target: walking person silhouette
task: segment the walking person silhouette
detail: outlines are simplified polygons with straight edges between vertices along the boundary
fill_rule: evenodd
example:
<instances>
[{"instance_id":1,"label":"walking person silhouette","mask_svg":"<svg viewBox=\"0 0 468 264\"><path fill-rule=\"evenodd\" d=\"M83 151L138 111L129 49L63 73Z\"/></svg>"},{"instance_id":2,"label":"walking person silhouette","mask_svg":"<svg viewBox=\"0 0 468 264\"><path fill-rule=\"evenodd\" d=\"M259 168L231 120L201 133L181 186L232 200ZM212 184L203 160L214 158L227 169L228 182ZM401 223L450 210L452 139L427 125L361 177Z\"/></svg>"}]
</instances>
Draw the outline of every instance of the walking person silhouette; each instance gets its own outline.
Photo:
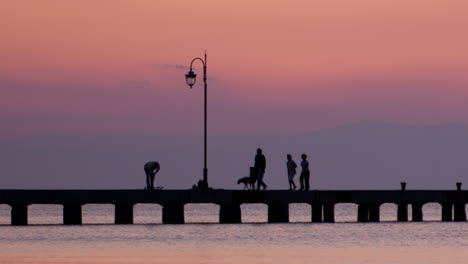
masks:
<instances>
[{"instance_id":1,"label":"walking person silhouette","mask_svg":"<svg viewBox=\"0 0 468 264\"><path fill-rule=\"evenodd\" d=\"M257 149L257 155L256 153L254 167L257 171L257 190L260 190L260 187L264 188L263 189L264 191L267 187L268 186L264 183L263 179L266 167L266 159L264 155L262 153L262 149L260 148Z\"/></svg>"},{"instance_id":2,"label":"walking person silhouette","mask_svg":"<svg viewBox=\"0 0 468 264\"><path fill-rule=\"evenodd\" d=\"M310 186L310 178L309 163L307 159L307 155L306 154L302 154L301 156L302 160L301 165L302 171L300 177L300 190L309 190Z\"/></svg>"},{"instance_id":3,"label":"walking person silhouette","mask_svg":"<svg viewBox=\"0 0 468 264\"><path fill-rule=\"evenodd\" d=\"M289 186L289 190L294 190L297 188L294 182L294 177L296 174L296 170L297 166L295 162L292 158L292 155L288 154L287 155L287 160L286 164L288 176Z\"/></svg>"},{"instance_id":4,"label":"walking person silhouette","mask_svg":"<svg viewBox=\"0 0 468 264\"><path fill-rule=\"evenodd\" d=\"M154 183L155 175L159 172L160 168L160 164L158 162L154 161L150 161L146 163L145 162L144 169L146 176L146 185L147 185L146 189L151 190L155 189L154 188Z\"/></svg>"}]
</instances>

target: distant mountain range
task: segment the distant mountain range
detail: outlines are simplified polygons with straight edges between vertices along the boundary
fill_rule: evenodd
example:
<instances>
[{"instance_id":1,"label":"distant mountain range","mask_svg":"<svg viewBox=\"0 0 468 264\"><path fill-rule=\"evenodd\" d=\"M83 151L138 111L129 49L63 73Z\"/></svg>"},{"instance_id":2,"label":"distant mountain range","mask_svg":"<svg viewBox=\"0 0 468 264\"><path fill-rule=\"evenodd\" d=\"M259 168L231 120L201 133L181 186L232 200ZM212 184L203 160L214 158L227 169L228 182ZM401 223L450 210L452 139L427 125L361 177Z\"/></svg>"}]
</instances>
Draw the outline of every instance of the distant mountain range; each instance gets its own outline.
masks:
<instances>
[{"instance_id":1,"label":"distant mountain range","mask_svg":"<svg viewBox=\"0 0 468 264\"><path fill-rule=\"evenodd\" d=\"M370 121L291 136L267 136L209 137L209 183L215 188L234 189L242 187L236 185L237 179L248 174L248 166L252 166L256 148L262 147L267 158L267 170L265 181L271 189L287 189L287 181L285 165L286 153L291 153L297 162L301 153L307 153L311 164L311 189L398 189L400 181L406 181L409 189L455 189L455 182L462 181L468 190L468 126L457 124L423 127L404 126L377 121ZM202 139L198 137L151 137L124 136L120 137L31 137L20 140L0 139L0 163L1 169L0 188L144 188L143 164L149 160L158 160L161 164L161 172L157 176L158 185L168 188L186 189L192 186L202 175Z\"/></svg>"}]
</instances>

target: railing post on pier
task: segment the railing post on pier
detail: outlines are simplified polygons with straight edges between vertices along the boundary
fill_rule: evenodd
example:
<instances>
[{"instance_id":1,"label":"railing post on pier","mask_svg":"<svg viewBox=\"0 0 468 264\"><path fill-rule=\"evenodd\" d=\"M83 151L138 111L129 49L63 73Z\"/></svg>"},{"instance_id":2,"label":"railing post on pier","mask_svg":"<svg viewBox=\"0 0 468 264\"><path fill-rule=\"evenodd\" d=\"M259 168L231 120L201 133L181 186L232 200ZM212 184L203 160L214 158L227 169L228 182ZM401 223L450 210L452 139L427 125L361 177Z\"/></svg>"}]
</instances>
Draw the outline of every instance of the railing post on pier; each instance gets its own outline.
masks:
<instances>
[{"instance_id":1,"label":"railing post on pier","mask_svg":"<svg viewBox=\"0 0 468 264\"><path fill-rule=\"evenodd\" d=\"M358 204L358 216L357 218L358 222L368 222L369 220L369 206L366 204Z\"/></svg>"},{"instance_id":2,"label":"railing post on pier","mask_svg":"<svg viewBox=\"0 0 468 264\"><path fill-rule=\"evenodd\" d=\"M81 204L63 204L63 224L68 225L78 225L82 224L82 211Z\"/></svg>"},{"instance_id":3,"label":"railing post on pier","mask_svg":"<svg viewBox=\"0 0 468 264\"><path fill-rule=\"evenodd\" d=\"M397 221L402 222L407 222L408 220L408 203L398 203L397 206Z\"/></svg>"},{"instance_id":4,"label":"railing post on pier","mask_svg":"<svg viewBox=\"0 0 468 264\"><path fill-rule=\"evenodd\" d=\"M12 204L11 207L11 225L19 226L20 225L27 225L28 223L28 205L24 204Z\"/></svg>"},{"instance_id":5,"label":"railing post on pier","mask_svg":"<svg viewBox=\"0 0 468 264\"><path fill-rule=\"evenodd\" d=\"M165 224L183 224L184 222L184 204L180 203L169 203L167 204L163 204L162 213L162 223Z\"/></svg>"},{"instance_id":6,"label":"railing post on pier","mask_svg":"<svg viewBox=\"0 0 468 264\"><path fill-rule=\"evenodd\" d=\"M453 219L452 215L452 211L453 207L452 203L446 202L448 203L441 203L442 209L442 218L441 220L445 222L454 220Z\"/></svg>"},{"instance_id":7,"label":"railing post on pier","mask_svg":"<svg viewBox=\"0 0 468 264\"><path fill-rule=\"evenodd\" d=\"M416 222L420 222L423 221L423 212L422 210L423 204L419 203L412 203L412 221Z\"/></svg>"},{"instance_id":8,"label":"railing post on pier","mask_svg":"<svg viewBox=\"0 0 468 264\"><path fill-rule=\"evenodd\" d=\"M133 224L133 210L134 204L132 203L118 203L116 204L115 205L115 224Z\"/></svg>"},{"instance_id":9,"label":"railing post on pier","mask_svg":"<svg viewBox=\"0 0 468 264\"><path fill-rule=\"evenodd\" d=\"M289 222L289 207L288 203L269 203L268 206L268 222L271 223L285 223Z\"/></svg>"},{"instance_id":10,"label":"railing post on pier","mask_svg":"<svg viewBox=\"0 0 468 264\"><path fill-rule=\"evenodd\" d=\"M311 214L312 222L322 222L323 220L322 212L323 208L322 204L318 203L312 203L311 206Z\"/></svg>"},{"instance_id":11,"label":"railing post on pier","mask_svg":"<svg viewBox=\"0 0 468 264\"><path fill-rule=\"evenodd\" d=\"M401 187L401 190L404 191L406 190L406 187L407 183L406 182L402 182L400 183Z\"/></svg>"},{"instance_id":12,"label":"railing post on pier","mask_svg":"<svg viewBox=\"0 0 468 264\"><path fill-rule=\"evenodd\" d=\"M380 204L373 204L369 205L369 221L372 222L380 222Z\"/></svg>"},{"instance_id":13,"label":"railing post on pier","mask_svg":"<svg viewBox=\"0 0 468 264\"><path fill-rule=\"evenodd\" d=\"M236 204L232 203L234 204L220 204L219 221L219 223L241 223L241 211L240 204Z\"/></svg>"},{"instance_id":14,"label":"railing post on pier","mask_svg":"<svg viewBox=\"0 0 468 264\"><path fill-rule=\"evenodd\" d=\"M329 223L334 223L335 221L335 214L334 210L335 208L335 204L331 203L325 203L323 209L324 207L324 222Z\"/></svg>"}]
</instances>

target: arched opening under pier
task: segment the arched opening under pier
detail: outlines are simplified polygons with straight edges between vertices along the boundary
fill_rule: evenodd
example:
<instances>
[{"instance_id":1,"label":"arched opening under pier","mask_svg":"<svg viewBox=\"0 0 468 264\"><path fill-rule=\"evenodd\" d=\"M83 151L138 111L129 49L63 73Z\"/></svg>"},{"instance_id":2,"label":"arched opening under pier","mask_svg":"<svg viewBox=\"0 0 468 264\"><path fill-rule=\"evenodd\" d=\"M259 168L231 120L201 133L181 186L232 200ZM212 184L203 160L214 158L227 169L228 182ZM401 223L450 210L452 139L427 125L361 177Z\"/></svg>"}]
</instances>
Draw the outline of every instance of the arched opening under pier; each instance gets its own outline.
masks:
<instances>
[{"instance_id":1,"label":"arched opening under pier","mask_svg":"<svg viewBox=\"0 0 468 264\"><path fill-rule=\"evenodd\" d=\"M394 203L385 203L380 206L380 221L390 221L394 222L397 221L398 215L398 205Z\"/></svg>"},{"instance_id":2,"label":"arched opening under pier","mask_svg":"<svg viewBox=\"0 0 468 264\"><path fill-rule=\"evenodd\" d=\"M162 206L158 204L147 204L141 203L143 204L135 204L133 208L134 216L134 223L137 224L161 224L162 222Z\"/></svg>"},{"instance_id":3,"label":"arched opening under pier","mask_svg":"<svg viewBox=\"0 0 468 264\"><path fill-rule=\"evenodd\" d=\"M219 223L219 218L220 206L216 204L207 203L209 204L186 204L184 208L185 212L184 211L185 217L185 223Z\"/></svg>"},{"instance_id":4,"label":"arched opening under pier","mask_svg":"<svg viewBox=\"0 0 468 264\"><path fill-rule=\"evenodd\" d=\"M241 207L241 218L243 223L264 223L268 222L268 207L266 204L258 203L250 203L246 204L242 204Z\"/></svg>"},{"instance_id":5,"label":"arched opening under pier","mask_svg":"<svg viewBox=\"0 0 468 264\"><path fill-rule=\"evenodd\" d=\"M357 222L358 209L358 205L353 203L340 203L335 205L335 222Z\"/></svg>"},{"instance_id":6,"label":"arched opening under pier","mask_svg":"<svg viewBox=\"0 0 468 264\"><path fill-rule=\"evenodd\" d=\"M0 204L0 225L10 225L11 223L11 208L9 205L5 204Z\"/></svg>"},{"instance_id":7,"label":"arched opening under pier","mask_svg":"<svg viewBox=\"0 0 468 264\"><path fill-rule=\"evenodd\" d=\"M28 206L28 224L63 224L63 206L58 204L33 204Z\"/></svg>"},{"instance_id":8,"label":"arched opening under pier","mask_svg":"<svg viewBox=\"0 0 468 264\"><path fill-rule=\"evenodd\" d=\"M437 203L427 203L423 205L423 220L426 221L441 221L442 217L442 208L441 204ZM453 212L453 207L452 210Z\"/></svg>"},{"instance_id":9,"label":"arched opening under pier","mask_svg":"<svg viewBox=\"0 0 468 264\"><path fill-rule=\"evenodd\" d=\"M311 205L306 203L293 203L289 204L289 222L311 222Z\"/></svg>"},{"instance_id":10,"label":"arched opening under pier","mask_svg":"<svg viewBox=\"0 0 468 264\"><path fill-rule=\"evenodd\" d=\"M115 206L112 204L86 204L82 206L82 224L113 224L115 220L114 221Z\"/></svg>"}]
</instances>

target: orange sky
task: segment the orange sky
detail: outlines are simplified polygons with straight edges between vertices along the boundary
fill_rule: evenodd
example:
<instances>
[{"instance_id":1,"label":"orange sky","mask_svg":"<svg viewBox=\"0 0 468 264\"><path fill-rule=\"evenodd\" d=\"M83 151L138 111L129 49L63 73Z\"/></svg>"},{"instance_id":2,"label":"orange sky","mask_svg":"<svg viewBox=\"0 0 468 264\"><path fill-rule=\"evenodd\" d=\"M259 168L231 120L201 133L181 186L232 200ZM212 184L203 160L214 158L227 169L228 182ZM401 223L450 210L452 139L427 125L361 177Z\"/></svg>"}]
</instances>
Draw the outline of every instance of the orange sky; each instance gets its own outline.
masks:
<instances>
[{"instance_id":1,"label":"orange sky","mask_svg":"<svg viewBox=\"0 0 468 264\"><path fill-rule=\"evenodd\" d=\"M275 130L279 124L275 120L276 113L289 113L300 128L278 129L281 133L304 131L340 124L372 119L418 125L455 122L468 123L468 14L468 2L463 0L432 0L280 1L218 1L185 1L101 0L89 1L5 1L0 10L0 88L3 95L0 99L1 118L16 130L41 130L46 122L57 123L51 130L61 130L65 113L77 117L68 130L76 130L80 123L93 118L97 133L107 131L168 133L199 129L202 99L200 83L190 92L184 83L183 74L188 70L176 65L187 66L192 58L208 50L209 98L213 131L223 133L247 126L252 127L252 131ZM155 122L164 124L164 132L154 128L130 129L141 125L131 115L150 117ZM104 127L102 120L115 120ZM260 118L268 123L256 126ZM197 70L201 78L200 64L196 64ZM238 132L250 133L246 128Z\"/></svg>"}]
</instances>

